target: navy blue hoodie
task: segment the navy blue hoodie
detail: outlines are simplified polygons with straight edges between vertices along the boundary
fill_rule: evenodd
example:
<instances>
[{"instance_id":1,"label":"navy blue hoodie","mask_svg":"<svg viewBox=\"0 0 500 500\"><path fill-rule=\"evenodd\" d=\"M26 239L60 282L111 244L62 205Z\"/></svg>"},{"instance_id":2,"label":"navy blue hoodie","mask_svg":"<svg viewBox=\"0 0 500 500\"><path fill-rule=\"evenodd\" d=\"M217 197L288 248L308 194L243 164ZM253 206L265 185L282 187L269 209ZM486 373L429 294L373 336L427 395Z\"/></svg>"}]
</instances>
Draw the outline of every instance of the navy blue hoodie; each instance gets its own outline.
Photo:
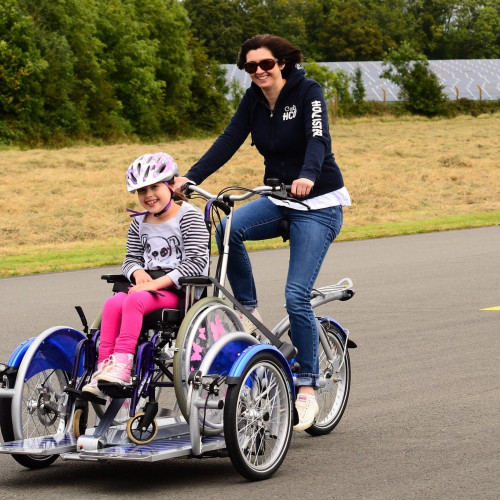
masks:
<instances>
[{"instance_id":1,"label":"navy blue hoodie","mask_svg":"<svg viewBox=\"0 0 500 500\"><path fill-rule=\"evenodd\" d=\"M237 151L251 132L252 142L263 156L265 165L264 182L269 178L276 178L286 185L299 178L308 178L316 184L307 198L317 196L340 189L344 185L342 176L332 153L326 104L321 86L313 80L305 78L305 70L293 68L289 75L272 112L268 102L260 88L254 83L248 88L228 126L201 159L187 172L186 177L199 184L228 161Z\"/></svg>"}]
</instances>

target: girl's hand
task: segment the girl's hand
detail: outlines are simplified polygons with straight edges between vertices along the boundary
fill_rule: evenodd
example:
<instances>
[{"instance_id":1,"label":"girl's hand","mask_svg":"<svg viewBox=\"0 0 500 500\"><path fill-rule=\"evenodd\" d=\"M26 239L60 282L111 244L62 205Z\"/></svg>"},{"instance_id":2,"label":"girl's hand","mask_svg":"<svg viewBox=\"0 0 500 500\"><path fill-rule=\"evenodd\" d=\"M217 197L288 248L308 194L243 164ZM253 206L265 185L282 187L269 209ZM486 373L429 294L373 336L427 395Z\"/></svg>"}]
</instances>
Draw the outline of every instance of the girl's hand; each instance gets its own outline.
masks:
<instances>
[{"instance_id":1,"label":"girl's hand","mask_svg":"<svg viewBox=\"0 0 500 500\"><path fill-rule=\"evenodd\" d=\"M171 278L167 275L153 280L152 279L147 282L140 283L130 288L128 294L140 291L156 291L168 288L174 284Z\"/></svg>"},{"instance_id":2,"label":"girl's hand","mask_svg":"<svg viewBox=\"0 0 500 500\"><path fill-rule=\"evenodd\" d=\"M303 197L307 196L310 192L314 186L314 182L309 179L305 178L300 178L293 181L291 188L291 192L292 196Z\"/></svg>"},{"instance_id":3,"label":"girl's hand","mask_svg":"<svg viewBox=\"0 0 500 500\"><path fill-rule=\"evenodd\" d=\"M153 280L149 274L145 271L141 269L134 271L132 274L136 284L137 285L153 281Z\"/></svg>"},{"instance_id":4,"label":"girl's hand","mask_svg":"<svg viewBox=\"0 0 500 500\"><path fill-rule=\"evenodd\" d=\"M155 291L158 289L157 285L156 280L149 280L151 281L141 283L134 286L130 288L128 292L129 294L134 292L143 291Z\"/></svg>"}]
</instances>

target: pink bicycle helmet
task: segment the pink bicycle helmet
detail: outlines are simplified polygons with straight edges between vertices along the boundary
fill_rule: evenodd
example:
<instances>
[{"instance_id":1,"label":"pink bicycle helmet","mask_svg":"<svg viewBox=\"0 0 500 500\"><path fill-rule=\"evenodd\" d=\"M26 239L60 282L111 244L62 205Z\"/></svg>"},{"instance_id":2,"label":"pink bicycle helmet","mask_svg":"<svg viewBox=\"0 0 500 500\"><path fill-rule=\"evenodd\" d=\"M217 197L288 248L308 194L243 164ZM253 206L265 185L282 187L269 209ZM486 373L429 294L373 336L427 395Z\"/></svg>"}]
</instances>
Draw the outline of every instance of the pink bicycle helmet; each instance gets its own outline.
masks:
<instances>
[{"instance_id":1,"label":"pink bicycle helmet","mask_svg":"<svg viewBox=\"0 0 500 500\"><path fill-rule=\"evenodd\" d=\"M137 189L159 182L168 182L174 177L180 175L177 164L171 156L162 152L151 154L145 154L136 159L129 167L126 174L127 188L129 192L134 193Z\"/></svg>"}]
</instances>

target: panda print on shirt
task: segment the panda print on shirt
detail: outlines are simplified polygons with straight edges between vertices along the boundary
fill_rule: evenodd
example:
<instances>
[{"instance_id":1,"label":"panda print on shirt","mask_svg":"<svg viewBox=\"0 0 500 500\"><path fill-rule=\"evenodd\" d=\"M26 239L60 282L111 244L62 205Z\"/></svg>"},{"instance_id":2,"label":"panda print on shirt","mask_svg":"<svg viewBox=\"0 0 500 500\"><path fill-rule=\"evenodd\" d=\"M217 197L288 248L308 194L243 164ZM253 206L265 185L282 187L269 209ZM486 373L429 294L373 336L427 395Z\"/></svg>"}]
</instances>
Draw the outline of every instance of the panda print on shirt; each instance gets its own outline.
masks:
<instances>
[{"instance_id":1,"label":"panda print on shirt","mask_svg":"<svg viewBox=\"0 0 500 500\"><path fill-rule=\"evenodd\" d=\"M156 268L167 269L174 269L179 265L182 260L182 253L180 241L177 236L171 236L167 238L160 236L154 236L145 234L147 235L142 235L142 241L144 249L144 257L147 270Z\"/></svg>"}]
</instances>

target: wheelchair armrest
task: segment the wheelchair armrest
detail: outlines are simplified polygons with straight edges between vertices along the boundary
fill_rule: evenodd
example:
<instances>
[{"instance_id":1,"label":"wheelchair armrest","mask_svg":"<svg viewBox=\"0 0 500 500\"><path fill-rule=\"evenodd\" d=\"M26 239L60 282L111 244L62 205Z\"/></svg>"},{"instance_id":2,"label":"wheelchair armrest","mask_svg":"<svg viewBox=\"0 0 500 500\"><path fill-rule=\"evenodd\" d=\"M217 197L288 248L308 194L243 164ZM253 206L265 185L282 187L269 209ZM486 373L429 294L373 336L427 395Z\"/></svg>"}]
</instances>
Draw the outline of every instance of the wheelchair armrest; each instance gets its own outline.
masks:
<instances>
[{"instance_id":1,"label":"wheelchair armrest","mask_svg":"<svg viewBox=\"0 0 500 500\"><path fill-rule=\"evenodd\" d=\"M102 280L106 280L108 284L109 283L119 283L117 282L124 283L128 283L129 281L126 276L122 275L102 275L101 278Z\"/></svg>"},{"instance_id":2,"label":"wheelchair armrest","mask_svg":"<svg viewBox=\"0 0 500 500\"><path fill-rule=\"evenodd\" d=\"M193 277L183 277L179 278L179 284L184 286L191 285L204 286L208 286L212 285L212 281L209 277L201 276L197 276Z\"/></svg>"}]
</instances>

